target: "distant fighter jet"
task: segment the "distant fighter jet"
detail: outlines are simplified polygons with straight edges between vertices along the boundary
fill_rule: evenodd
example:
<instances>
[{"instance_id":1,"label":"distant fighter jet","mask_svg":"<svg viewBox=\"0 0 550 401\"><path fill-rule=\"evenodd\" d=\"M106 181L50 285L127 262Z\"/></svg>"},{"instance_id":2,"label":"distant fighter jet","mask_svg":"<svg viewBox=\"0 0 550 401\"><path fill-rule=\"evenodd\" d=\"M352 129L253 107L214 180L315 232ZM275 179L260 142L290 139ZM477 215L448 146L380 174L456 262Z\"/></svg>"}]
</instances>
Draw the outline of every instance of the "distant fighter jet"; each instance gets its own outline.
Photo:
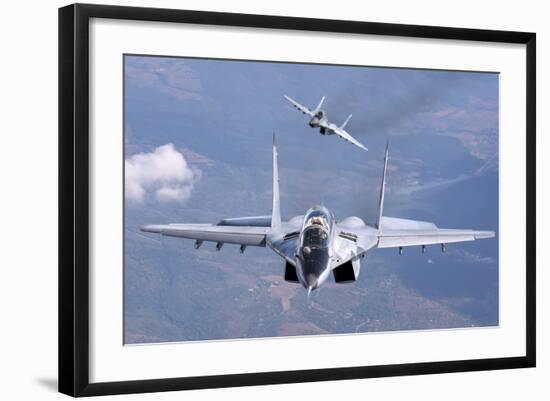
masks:
<instances>
[{"instance_id":1,"label":"distant fighter jet","mask_svg":"<svg viewBox=\"0 0 550 401\"><path fill-rule=\"evenodd\" d=\"M320 128L320 133L323 135L331 135L336 134L341 138L367 151L368 149L358 141L351 136L348 132L343 130L353 115L350 114L341 126L337 126L337 125L328 121L326 112L321 109L323 103L326 98L323 96L318 106L314 110L310 110L289 97L285 95L284 97L296 108L310 117L309 126L313 128Z\"/></svg>"},{"instance_id":2,"label":"distant fighter jet","mask_svg":"<svg viewBox=\"0 0 550 401\"><path fill-rule=\"evenodd\" d=\"M195 248L198 249L204 241L216 242L215 250L219 251L224 243L239 244L241 254L249 246L269 247L286 261L284 279L290 282L300 283L309 293L324 284L332 271L336 284L357 281L360 270L360 261L371 248L399 248L399 254L403 254L403 247L412 246L420 246L424 254L427 245L437 244L441 246L441 251L445 252L445 244L494 237L495 232L460 229L441 229L432 223L383 216L383 211L388 159L388 148L386 148L379 202L378 222L374 225L366 224L361 218L353 216L337 221L332 212L323 206L314 206L303 215L293 217L288 221L281 221L277 156L277 149L274 137L273 146L273 169L272 210L271 216L244 217L223 219L218 224L185 224L145 225L141 227L142 231L156 233L167 236L195 239Z\"/></svg>"}]
</instances>

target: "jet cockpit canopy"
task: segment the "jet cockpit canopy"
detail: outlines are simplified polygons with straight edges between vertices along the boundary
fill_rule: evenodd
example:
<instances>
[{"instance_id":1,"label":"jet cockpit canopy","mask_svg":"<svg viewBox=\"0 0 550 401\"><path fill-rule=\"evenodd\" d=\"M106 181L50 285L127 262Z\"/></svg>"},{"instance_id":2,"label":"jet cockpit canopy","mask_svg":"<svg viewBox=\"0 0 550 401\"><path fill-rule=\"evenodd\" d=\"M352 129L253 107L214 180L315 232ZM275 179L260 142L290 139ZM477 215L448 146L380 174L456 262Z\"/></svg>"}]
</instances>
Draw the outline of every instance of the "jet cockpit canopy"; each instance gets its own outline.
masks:
<instances>
[{"instance_id":1,"label":"jet cockpit canopy","mask_svg":"<svg viewBox=\"0 0 550 401\"><path fill-rule=\"evenodd\" d=\"M327 248L329 245L329 233L333 218L329 211L323 207L316 207L309 210L306 214L302 231L302 247L317 248Z\"/></svg>"}]
</instances>

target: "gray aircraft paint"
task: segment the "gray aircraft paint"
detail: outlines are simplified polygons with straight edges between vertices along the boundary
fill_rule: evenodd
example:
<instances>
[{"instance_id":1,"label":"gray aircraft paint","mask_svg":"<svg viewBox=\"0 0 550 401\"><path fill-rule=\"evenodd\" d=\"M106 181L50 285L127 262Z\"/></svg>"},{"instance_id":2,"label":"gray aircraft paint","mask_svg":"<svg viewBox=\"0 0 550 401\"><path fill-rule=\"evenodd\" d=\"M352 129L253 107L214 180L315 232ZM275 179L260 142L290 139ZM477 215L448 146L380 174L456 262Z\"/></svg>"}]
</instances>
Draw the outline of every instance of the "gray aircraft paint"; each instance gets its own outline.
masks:
<instances>
[{"instance_id":1,"label":"gray aircraft paint","mask_svg":"<svg viewBox=\"0 0 550 401\"><path fill-rule=\"evenodd\" d=\"M291 98L285 95L284 97L296 108L304 114L309 116L310 120L308 124L312 128L319 128L322 135L336 135L342 139L347 141L366 151L368 150L367 148L354 138L346 131L344 129L353 115L350 114L340 126L330 122L325 111L321 109L323 103L325 99L324 95L317 107L313 110L309 110L307 107L300 104Z\"/></svg>"}]
</instances>

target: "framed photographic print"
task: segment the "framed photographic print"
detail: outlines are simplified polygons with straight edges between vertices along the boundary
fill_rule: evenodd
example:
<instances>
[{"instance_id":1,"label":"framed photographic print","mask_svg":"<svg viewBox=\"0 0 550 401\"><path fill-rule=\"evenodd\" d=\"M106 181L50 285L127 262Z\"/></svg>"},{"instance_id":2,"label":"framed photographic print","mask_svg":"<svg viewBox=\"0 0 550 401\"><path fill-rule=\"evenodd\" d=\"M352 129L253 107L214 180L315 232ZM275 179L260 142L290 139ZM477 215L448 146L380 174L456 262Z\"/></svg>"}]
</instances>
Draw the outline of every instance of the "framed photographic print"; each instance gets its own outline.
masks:
<instances>
[{"instance_id":1,"label":"framed photographic print","mask_svg":"<svg viewBox=\"0 0 550 401\"><path fill-rule=\"evenodd\" d=\"M83 396L532 367L535 362L535 33L526 33L272 16L77 4L59 9L59 391L74 396Z\"/></svg>"}]
</instances>

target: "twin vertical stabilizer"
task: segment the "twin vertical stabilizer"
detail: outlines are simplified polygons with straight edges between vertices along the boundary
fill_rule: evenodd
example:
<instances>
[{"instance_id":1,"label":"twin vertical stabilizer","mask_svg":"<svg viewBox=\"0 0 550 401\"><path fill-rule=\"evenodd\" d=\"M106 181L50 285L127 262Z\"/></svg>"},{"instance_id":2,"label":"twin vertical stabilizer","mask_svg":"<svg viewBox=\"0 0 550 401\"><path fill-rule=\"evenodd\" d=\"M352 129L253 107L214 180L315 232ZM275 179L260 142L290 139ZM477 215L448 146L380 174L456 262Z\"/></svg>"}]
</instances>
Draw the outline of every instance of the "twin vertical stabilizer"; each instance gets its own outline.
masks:
<instances>
[{"instance_id":1,"label":"twin vertical stabilizer","mask_svg":"<svg viewBox=\"0 0 550 401\"><path fill-rule=\"evenodd\" d=\"M344 130L345 128L352 116L352 114L350 114L347 118L342 124L340 127L340 129Z\"/></svg>"},{"instance_id":2,"label":"twin vertical stabilizer","mask_svg":"<svg viewBox=\"0 0 550 401\"><path fill-rule=\"evenodd\" d=\"M323 96L320 102L316 108L313 112L313 114L315 114L319 111L320 111L322 106L325 99L325 96Z\"/></svg>"},{"instance_id":3,"label":"twin vertical stabilizer","mask_svg":"<svg viewBox=\"0 0 550 401\"><path fill-rule=\"evenodd\" d=\"M273 202L272 209L271 228L280 228L281 224L280 203L279 179L278 168L278 154L275 134L273 134L273 179L272 186L273 184L272 193Z\"/></svg>"},{"instance_id":4,"label":"twin vertical stabilizer","mask_svg":"<svg viewBox=\"0 0 550 401\"><path fill-rule=\"evenodd\" d=\"M380 232L381 229L382 220L383 214L384 200L386 181L387 168L389 151L389 142L386 147L384 161L382 181L380 190L379 207L379 212L377 224L377 227Z\"/></svg>"}]
</instances>

